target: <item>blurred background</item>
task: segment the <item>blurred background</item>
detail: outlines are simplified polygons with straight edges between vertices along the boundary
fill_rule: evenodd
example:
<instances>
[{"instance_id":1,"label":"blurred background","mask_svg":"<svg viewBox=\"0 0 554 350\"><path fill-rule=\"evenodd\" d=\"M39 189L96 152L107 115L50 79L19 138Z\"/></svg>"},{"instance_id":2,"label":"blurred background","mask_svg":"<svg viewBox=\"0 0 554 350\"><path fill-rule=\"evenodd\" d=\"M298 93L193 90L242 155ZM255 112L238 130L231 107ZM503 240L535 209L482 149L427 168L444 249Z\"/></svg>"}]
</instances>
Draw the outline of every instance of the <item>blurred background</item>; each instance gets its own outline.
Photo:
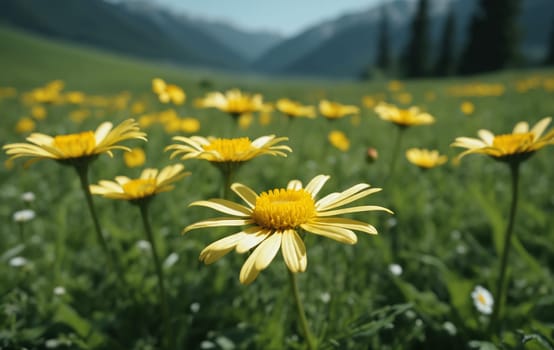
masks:
<instances>
[{"instance_id":1,"label":"blurred background","mask_svg":"<svg viewBox=\"0 0 554 350\"><path fill-rule=\"evenodd\" d=\"M163 0L1 0L0 5L0 26L16 28L47 37L158 62L162 64L269 75L355 79L371 79L382 76L403 78L434 77L473 74L509 68L523 68L554 64L554 0L404 0L282 1L264 2L249 0L224 1L220 0L193 1Z\"/></svg>"}]
</instances>

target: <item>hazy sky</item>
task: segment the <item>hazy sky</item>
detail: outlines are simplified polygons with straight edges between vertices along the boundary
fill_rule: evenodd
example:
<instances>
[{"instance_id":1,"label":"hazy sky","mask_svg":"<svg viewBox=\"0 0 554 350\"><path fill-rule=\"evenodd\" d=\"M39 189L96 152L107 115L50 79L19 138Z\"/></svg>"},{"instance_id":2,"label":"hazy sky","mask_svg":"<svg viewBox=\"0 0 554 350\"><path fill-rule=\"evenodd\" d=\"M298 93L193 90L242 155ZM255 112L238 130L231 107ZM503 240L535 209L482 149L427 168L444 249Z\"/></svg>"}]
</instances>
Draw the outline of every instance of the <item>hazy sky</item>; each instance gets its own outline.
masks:
<instances>
[{"instance_id":1,"label":"hazy sky","mask_svg":"<svg viewBox=\"0 0 554 350\"><path fill-rule=\"evenodd\" d=\"M247 29L267 29L287 36L296 33L305 28L322 20L331 19L346 12L369 8L384 0L155 0L159 3L164 4L193 16L227 21Z\"/></svg>"}]
</instances>

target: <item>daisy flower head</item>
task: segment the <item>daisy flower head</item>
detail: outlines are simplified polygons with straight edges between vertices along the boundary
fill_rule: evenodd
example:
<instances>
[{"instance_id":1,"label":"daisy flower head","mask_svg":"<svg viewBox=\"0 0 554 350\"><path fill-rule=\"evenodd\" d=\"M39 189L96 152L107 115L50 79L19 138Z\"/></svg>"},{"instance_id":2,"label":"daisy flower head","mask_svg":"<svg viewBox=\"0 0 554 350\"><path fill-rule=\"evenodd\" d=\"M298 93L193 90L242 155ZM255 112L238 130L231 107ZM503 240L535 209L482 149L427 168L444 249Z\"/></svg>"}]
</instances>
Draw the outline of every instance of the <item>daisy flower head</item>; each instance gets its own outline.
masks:
<instances>
[{"instance_id":1,"label":"daisy flower head","mask_svg":"<svg viewBox=\"0 0 554 350\"><path fill-rule=\"evenodd\" d=\"M520 122L516 124L512 132L508 134L495 135L491 131L484 129L478 131L479 138L458 137L450 146L465 148L468 149L457 156L457 160L469 154L484 154L490 156L496 160L511 163L518 163L527 159L537 151L549 145L554 144L554 129L552 129L543 136L544 133L551 121L552 117L546 117L538 121L530 130L528 122Z\"/></svg>"},{"instance_id":2,"label":"daisy flower head","mask_svg":"<svg viewBox=\"0 0 554 350\"><path fill-rule=\"evenodd\" d=\"M159 78L154 78L152 81L152 88L153 92L157 95L160 102L165 103L172 103L176 105L181 105L185 103L186 97L186 93L179 86L172 84L168 84L163 80Z\"/></svg>"},{"instance_id":3,"label":"daisy flower head","mask_svg":"<svg viewBox=\"0 0 554 350\"><path fill-rule=\"evenodd\" d=\"M315 108L312 106L307 106L295 101L285 98L277 100L276 107L279 111L287 116L292 119L297 118L301 118L303 117L312 119L316 117L315 112Z\"/></svg>"},{"instance_id":4,"label":"daisy flower head","mask_svg":"<svg viewBox=\"0 0 554 350\"><path fill-rule=\"evenodd\" d=\"M124 176L116 176L115 181L101 180L98 185L90 185L90 193L100 195L107 198L126 200L131 202L140 204L150 199L158 193L170 191L174 188L173 183L189 175L191 172L184 172L184 167L181 163L167 166L160 170L155 168L147 168L143 170L138 178L134 179Z\"/></svg>"},{"instance_id":5,"label":"daisy flower head","mask_svg":"<svg viewBox=\"0 0 554 350\"><path fill-rule=\"evenodd\" d=\"M264 107L262 94L253 94L245 93L238 89L231 89L224 93L218 92L212 92L207 94L205 98L196 100L196 106L202 108L215 108L227 113L237 119L240 115L261 111Z\"/></svg>"},{"instance_id":6,"label":"daisy flower head","mask_svg":"<svg viewBox=\"0 0 554 350\"><path fill-rule=\"evenodd\" d=\"M401 109L394 105L381 102L374 108L374 110L382 120L391 122L398 126L403 128L412 126L432 124L436 121L433 116L427 113L422 112L418 107L414 106L407 109Z\"/></svg>"},{"instance_id":7,"label":"daisy flower head","mask_svg":"<svg viewBox=\"0 0 554 350\"><path fill-rule=\"evenodd\" d=\"M359 107L352 105L344 105L338 102L326 100L321 100L319 103L319 112L328 120L334 120L339 119L345 117L349 115L358 114L359 112Z\"/></svg>"},{"instance_id":8,"label":"daisy flower head","mask_svg":"<svg viewBox=\"0 0 554 350\"><path fill-rule=\"evenodd\" d=\"M4 145L3 148L12 159L23 157L30 157L32 161L44 159L52 159L67 165L76 165L90 161L100 154L105 153L112 157L112 151L115 149L122 149L126 151L131 151L128 147L118 144L122 141L130 139L137 139L146 140L146 134L140 131L137 123L132 119L128 119L114 128L112 122L104 122L94 131L86 131L78 133L54 136L50 136L42 133L33 133L26 139L29 143L15 143Z\"/></svg>"},{"instance_id":9,"label":"daisy flower head","mask_svg":"<svg viewBox=\"0 0 554 350\"><path fill-rule=\"evenodd\" d=\"M471 294L472 300L473 298L474 305L479 312L488 315L493 313L494 300L492 294L485 288L479 285L474 288Z\"/></svg>"},{"instance_id":10,"label":"daisy flower head","mask_svg":"<svg viewBox=\"0 0 554 350\"><path fill-rule=\"evenodd\" d=\"M430 169L441 165L445 163L448 159L448 157L440 154L437 150L432 150L415 148L411 148L406 151L406 157L409 162L417 166L422 169Z\"/></svg>"},{"instance_id":11,"label":"daisy flower head","mask_svg":"<svg viewBox=\"0 0 554 350\"><path fill-rule=\"evenodd\" d=\"M372 188L367 184L363 183L355 185L344 191L331 193L318 200L315 198L330 177L326 175L317 175L305 186L298 180L291 180L286 187L269 190L258 194L248 187L239 183L234 183L231 188L247 205L243 205L224 199L213 199L194 202L189 205L208 207L228 216L210 219L189 225L182 231L185 233L195 229L228 226L244 226L238 232L214 242L200 252L200 260L209 265L233 250L239 253L245 253L252 250L240 272L240 283L249 284L255 280L261 271L267 268L280 249L287 268L293 273L304 272L307 267L307 259L306 248L300 234L301 230L309 233L327 237L342 243L354 244L358 241L354 230L370 234L377 234L376 227L361 221L339 217L339 215L359 212L378 211L392 212L384 207L368 205L344 207L352 202L380 191L380 188Z\"/></svg>"},{"instance_id":12,"label":"daisy flower head","mask_svg":"<svg viewBox=\"0 0 554 350\"><path fill-rule=\"evenodd\" d=\"M293 152L290 147L279 143L289 140L287 137L277 137L274 135L266 135L251 141L248 137L232 138L221 138L194 136L190 137L176 136L172 139L184 144L174 144L165 148L165 151L172 150L171 159L179 155L182 160L193 159L203 159L218 165L229 163L240 164L262 155L269 155L286 157L288 152Z\"/></svg>"}]
</instances>

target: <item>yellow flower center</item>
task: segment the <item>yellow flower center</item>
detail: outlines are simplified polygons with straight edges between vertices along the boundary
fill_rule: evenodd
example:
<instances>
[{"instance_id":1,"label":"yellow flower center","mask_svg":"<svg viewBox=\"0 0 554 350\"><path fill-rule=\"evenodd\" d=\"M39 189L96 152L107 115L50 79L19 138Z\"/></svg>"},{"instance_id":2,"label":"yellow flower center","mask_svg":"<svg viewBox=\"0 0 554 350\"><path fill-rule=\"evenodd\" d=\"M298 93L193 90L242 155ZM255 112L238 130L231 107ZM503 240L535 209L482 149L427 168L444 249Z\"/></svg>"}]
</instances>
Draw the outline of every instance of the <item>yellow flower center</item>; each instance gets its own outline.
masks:
<instances>
[{"instance_id":1,"label":"yellow flower center","mask_svg":"<svg viewBox=\"0 0 554 350\"><path fill-rule=\"evenodd\" d=\"M307 192L303 190L281 189L274 189L260 194L256 201L252 216L255 222L263 228L275 230L293 229L307 222L316 215L315 204L311 195Z\"/></svg>"},{"instance_id":2,"label":"yellow flower center","mask_svg":"<svg viewBox=\"0 0 554 350\"><path fill-rule=\"evenodd\" d=\"M135 179L129 181L122 186L124 192L133 198L143 198L154 194L157 188L156 179Z\"/></svg>"},{"instance_id":3,"label":"yellow flower center","mask_svg":"<svg viewBox=\"0 0 554 350\"><path fill-rule=\"evenodd\" d=\"M528 147L533 144L534 134L530 132L526 133L520 133L500 135L495 136L493 140L493 147L494 147L502 151L503 154L508 154L523 153L531 151Z\"/></svg>"},{"instance_id":4,"label":"yellow flower center","mask_svg":"<svg viewBox=\"0 0 554 350\"><path fill-rule=\"evenodd\" d=\"M52 146L58 150L62 153L64 157L69 158L76 158L93 154L96 144L95 133L91 131L81 132L82 133L63 135L55 136L53 142Z\"/></svg>"},{"instance_id":5,"label":"yellow flower center","mask_svg":"<svg viewBox=\"0 0 554 350\"><path fill-rule=\"evenodd\" d=\"M215 151L221 155L221 161L235 161L242 160L241 156L245 154L253 149L250 139L245 137L246 138L224 139L216 139L212 141L209 145L204 146L204 151Z\"/></svg>"}]
</instances>

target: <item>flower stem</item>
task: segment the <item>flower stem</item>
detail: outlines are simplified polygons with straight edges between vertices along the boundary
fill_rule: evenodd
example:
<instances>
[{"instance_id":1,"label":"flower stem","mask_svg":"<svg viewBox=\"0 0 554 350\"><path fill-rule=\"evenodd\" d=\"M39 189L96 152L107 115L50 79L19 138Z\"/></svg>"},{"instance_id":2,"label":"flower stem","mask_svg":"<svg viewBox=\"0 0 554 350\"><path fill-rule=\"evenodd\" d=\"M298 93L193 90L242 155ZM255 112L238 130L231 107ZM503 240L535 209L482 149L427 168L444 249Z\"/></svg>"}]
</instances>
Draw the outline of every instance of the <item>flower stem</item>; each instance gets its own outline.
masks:
<instances>
[{"instance_id":1,"label":"flower stem","mask_svg":"<svg viewBox=\"0 0 554 350\"><path fill-rule=\"evenodd\" d=\"M88 164L84 165L76 166L75 168L78 174L83 192L84 193L89 210L94 225L97 238L108 259L108 263L112 269L115 269L118 276L123 283L122 275L123 277L122 271L116 263L115 257L113 253L109 248L104 236L103 237L102 231L93 203L93 201L89 186L88 173Z\"/></svg>"},{"instance_id":2,"label":"flower stem","mask_svg":"<svg viewBox=\"0 0 554 350\"><path fill-rule=\"evenodd\" d=\"M23 222L19 222L18 224L20 239L22 244L26 243L25 242L24 224Z\"/></svg>"},{"instance_id":3,"label":"flower stem","mask_svg":"<svg viewBox=\"0 0 554 350\"><path fill-rule=\"evenodd\" d=\"M390 159L389 170L387 176L385 180L385 183L392 179L394 175L394 172L397 161L404 132L405 129L402 127L397 127L396 137L391 160Z\"/></svg>"},{"instance_id":4,"label":"flower stem","mask_svg":"<svg viewBox=\"0 0 554 350\"><path fill-rule=\"evenodd\" d=\"M498 323L501 318L501 314L505 301L505 290L507 285L506 280L507 265L509 257L510 250L512 243L513 230L515 219L518 199L519 169L519 163L518 162L510 164L512 185L512 196L508 224L504 238L504 242L500 264L500 270L496 288L496 296L495 300L497 304L493 311L491 322L491 326L495 327L499 330Z\"/></svg>"},{"instance_id":5,"label":"flower stem","mask_svg":"<svg viewBox=\"0 0 554 350\"><path fill-rule=\"evenodd\" d=\"M144 202L139 204L140 211L146 236L151 246L151 250L158 281L159 296L161 304L161 308L163 320L165 336L164 343L167 349L173 349L172 342L173 336L172 338L171 326L169 322L169 310L167 302L167 296L164 283L163 271L158 254L149 219L148 212L148 202Z\"/></svg>"},{"instance_id":6,"label":"flower stem","mask_svg":"<svg viewBox=\"0 0 554 350\"><path fill-rule=\"evenodd\" d=\"M289 275L291 287L295 301L297 309L300 325L306 339L307 345L309 350L313 350L317 349L316 341L310 331L302 302L301 302L298 288L295 273L294 273L287 269Z\"/></svg>"}]
</instances>

